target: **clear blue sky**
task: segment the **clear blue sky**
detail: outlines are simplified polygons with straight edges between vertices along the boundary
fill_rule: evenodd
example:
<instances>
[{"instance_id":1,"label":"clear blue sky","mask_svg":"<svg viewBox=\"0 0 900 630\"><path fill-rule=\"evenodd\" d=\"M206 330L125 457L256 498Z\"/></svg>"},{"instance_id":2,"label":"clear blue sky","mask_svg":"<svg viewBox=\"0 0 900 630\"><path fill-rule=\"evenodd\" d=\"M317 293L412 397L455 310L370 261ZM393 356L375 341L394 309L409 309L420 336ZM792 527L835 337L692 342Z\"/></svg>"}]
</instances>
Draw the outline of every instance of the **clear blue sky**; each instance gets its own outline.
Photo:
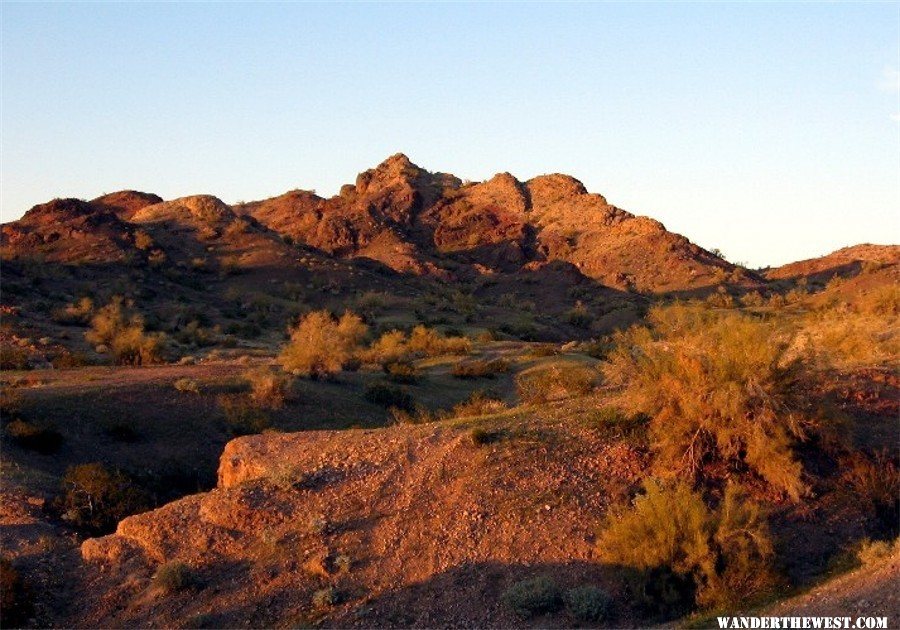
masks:
<instances>
[{"instance_id":1,"label":"clear blue sky","mask_svg":"<svg viewBox=\"0 0 900 630\"><path fill-rule=\"evenodd\" d=\"M119 3L2 4L0 215L8 222L33 205L61 195L88 198L128 187L172 197L209 192L231 202L272 196L293 188L311 188L328 195L389 155L402 150L418 165L478 181L505 170L523 179L547 172L568 172L628 211L652 216L701 245L721 248L730 259L758 266L818 255L854 242L900 242L900 3L562 4L129 4Z\"/></svg>"}]
</instances>

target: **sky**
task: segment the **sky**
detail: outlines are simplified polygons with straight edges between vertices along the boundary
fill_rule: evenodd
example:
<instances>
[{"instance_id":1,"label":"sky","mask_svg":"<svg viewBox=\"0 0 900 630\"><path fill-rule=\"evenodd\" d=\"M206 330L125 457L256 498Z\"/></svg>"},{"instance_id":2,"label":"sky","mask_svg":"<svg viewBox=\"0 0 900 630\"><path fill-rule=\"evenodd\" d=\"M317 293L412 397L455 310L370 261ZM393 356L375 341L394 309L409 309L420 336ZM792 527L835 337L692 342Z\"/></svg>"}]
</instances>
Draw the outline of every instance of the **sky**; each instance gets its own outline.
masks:
<instances>
[{"instance_id":1,"label":"sky","mask_svg":"<svg viewBox=\"0 0 900 630\"><path fill-rule=\"evenodd\" d=\"M477 181L507 170L522 180L544 173L567 172L626 211L653 217L702 246L719 249L732 261L758 267L821 255L852 243L900 243L900 4L894 3L187 3L2 3L0 10L0 220L13 221L32 206L56 197L90 198L125 188L153 192L167 199L209 192L230 203L268 197L300 187L328 196L393 153L402 152L421 167Z\"/></svg>"}]
</instances>

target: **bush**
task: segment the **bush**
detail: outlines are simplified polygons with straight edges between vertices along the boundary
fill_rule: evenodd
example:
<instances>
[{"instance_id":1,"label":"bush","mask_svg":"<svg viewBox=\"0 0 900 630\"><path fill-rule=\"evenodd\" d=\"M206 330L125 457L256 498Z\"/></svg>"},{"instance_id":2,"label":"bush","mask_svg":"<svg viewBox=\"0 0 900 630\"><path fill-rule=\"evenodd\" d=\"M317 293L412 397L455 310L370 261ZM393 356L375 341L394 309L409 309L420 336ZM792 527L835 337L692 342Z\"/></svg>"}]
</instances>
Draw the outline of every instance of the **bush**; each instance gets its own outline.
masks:
<instances>
[{"instance_id":1,"label":"bush","mask_svg":"<svg viewBox=\"0 0 900 630\"><path fill-rule=\"evenodd\" d=\"M57 452L65 439L55 428L39 427L26 421L18 419L6 424L5 431L7 435L23 448L47 455Z\"/></svg>"},{"instance_id":2,"label":"bush","mask_svg":"<svg viewBox=\"0 0 900 630\"><path fill-rule=\"evenodd\" d=\"M408 348L412 352L430 357L446 355L465 355L471 353L471 341L465 337L443 337L436 330L420 325L415 327L409 337Z\"/></svg>"},{"instance_id":3,"label":"bush","mask_svg":"<svg viewBox=\"0 0 900 630\"><path fill-rule=\"evenodd\" d=\"M159 567L153 578L153 585L167 594L171 594L183 591L192 586L195 582L192 570L183 562L176 560L165 563Z\"/></svg>"},{"instance_id":4,"label":"bush","mask_svg":"<svg viewBox=\"0 0 900 630\"><path fill-rule=\"evenodd\" d=\"M52 320L57 323L63 325L84 325L88 324L92 315L94 307L92 299L88 297L82 297L81 299L62 308L54 310L51 316Z\"/></svg>"},{"instance_id":5,"label":"bush","mask_svg":"<svg viewBox=\"0 0 900 630\"><path fill-rule=\"evenodd\" d=\"M843 484L862 500L870 504L870 511L875 517L878 524L878 534L893 537L898 535L900 527L900 470L896 462L886 450L869 455L860 452L844 458L841 463Z\"/></svg>"},{"instance_id":6,"label":"bush","mask_svg":"<svg viewBox=\"0 0 900 630\"><path fill-rule=\"evenodd\" d=\"M405 392L401 388L384 384L375 384L367 387L364 394L364 398L369 402L380 405L387 408L395 408L409 412L413 410L413 400L409 393Z\"/></svg>"},{"instance_id":7,"label":"bush","mask_svg":"<svg viewBox=\"0 0 900 630\"><path fill-rule=\"evenodd\" d=\"M608 617L613 601L611 596L605 590L589 585L569 589L566 593L564 599L567 610L578 620L584 622L598 622Z\"/></svg>"},{"instance_id":8,"label":"bush","mask_svg":"<svg viewBox=\"0 0 900 630\"><path fill-rule=\"evenodd\" d=\"M272 426L272 421L268 414L257 405L250 396L242 394L225 394L218 397L218 404L224 416L226 426L235 435L248 435L260 433Z\"/></svg>"},{"instance_id":9,"label":"bush","mask_svg":"<svg viewBox=\"0 0 900 630\"><path fill-rule=\"evenodd\" d=\"M561 592L553 579L547 576L539 576L534 578L523 580L515 583L505 590L501 597L503 603L521 618L526 619L536 616L557 611L562 607L563 602Z\"/></svg>"},{"instance_id":10,"label":"bush","mask_svg":"<svg viewBox=\"0 0 900 630\"><path fill-rule=\"evenodd\" d=\"M748 601L770 589L775 581L772 563L774 553L765 517L758 505L745 500L737 486L729 485L719 509L714 512L707 507L702 498L683 482L667 488L650 479L645 484L645 493L635 499L632 509L610 516L598 540L597 549L601 560L639 570L649 580L669 575L675 578L666 580L677 593L678 577L688 581L696 604L705 607Z\"/></svg>"},{"instance_id":11,"label":"bush","mask_svg":"<svg viewBox=\"0 0 900 630\"><path fill-rule=\"evenodd\" d=\"M254 402L262 408L276 410L282 408L290 397L291 379L282 374L276 373L266 367L262 367L246 371L243 375L250 385L250 396Z\"/></svg>"},{"instance_id":12,"label":"bush","mask_svg":"<svg viewBox=\"0 0 900 630\"><path fill-rule=\"evenodd\" d=\"M106 533L113 530L118 522L129 515L149 509L151 505L149 497L126 476L120 472L108 470L100 462L70 467L62 478L62 493L57 500L57 507L63 514L64 520L95 533Z\"/></svg>"},{"instance_id":13,"label":"bush","mask_svg":"<svg viewBox=\"0 0 900 630\"><path fill-rule=\"evenodd\" d=\"M312 598L312 604L315 609L326 609L331 607L338 603L339 599L337 591L332 587L327 587L314 592Z\"/></svg>"},{"instance_id":14,"label":"bush","mask_svg":"<svg viewBox=\"0 0 900 630\"><path fill-rule=\"evenodd\" d=\"M406 360L411 350L407 347L407 340L406 336L402 331L396 330L392 330L381 335L378 340L372 343L370 347L360 353L360 359L366 363L372 363L385 365Z\"/></svg>"},{"instance_id":15,"label":"bush","mask_svg":"<svg viewBox=\"0 0 900 630\"><path fill-rule=\"evenodd\" d=\"M579 300L575 306L567 312L566 317L569 324L575 327L585 329L590 328L593 321L593 318L587 308Z\"/></svg>"},{"instance_id":16,"label":"bush","mask_svg":"<svg viewBox=\"0 0 900 630\"><path fill-rule=\"evenodd\" d=\"M549 366L537 366L521 373L516 378L516 386L518 395L523 402L530 403L540 403L555 399L584 395L591 393L599 377L598 371L585 365L573 363L557 363Z\"/></svg>"},{"instance_id":17,"label":"bush","mask_svg":"<svg viewBox=\"0 0 900 630\"><path fill-rule=\"evenodd\" d=\"M29 352L24 348L7 343L0 343L0 370L26 370L32 367L29 362Z\"/></svg>"},{"instance_id":18,"label":"bush","mask_svg":"<svg viewBox=\"0 0 900 630\"><path fill-rule=\"evenodd\" d=\"M412 363L404 361L396 361L384 365L383 369L390 380L397 383L410 384L416 383L419 379L417 371L415 367Z\"/></svg>"},{"instance_id":19,"label":"bush","mask_svg":"<svg viewBox=\"0 0 900 630\"><path fill-rule=\"evenodd\" d=\"M702 464L716 457L733 463L746 465L773 486L796 500L808 490L801 477L802 468L794 453L795 443L806 438L814 427L824 432L828 426L804 411L809 405L803 391L804 362L789 353L790 340L771 324L734 312L719 312L676 304L670 307L650 309L650 327L636 327L616 335L616 346L602 368L607 383L619 392L618 402L627 412L647 414L651 418L650 436L660 473L699 476Z\"/></svg>"},{"instance_id":20,"label":"bush","mask_svg":"<svg viewBox=\"0 0 900 630\"><path fill-rule=\"evenodd\" d=\"M510 365L508 361L504 359L495 359L493 360L479 360L460 362L455 365L452 371L452 375L457 378L465 379L484 378L493 378L497 374L509 372Z\"/></svg>"},{"instance_id":21,"label":"bush","mask_svg":"<svg viewBox=\"0 0 900 630\"><path fill-rule=\"evenodd\" d=\"M503 431L490 430L478 427L475 427L470 432L470 439L475 446L482 446L494 443L503 438Z\"/></svg>"},{"instance_id":22,"label":"bush","mask_svg":"<svg viewBox=\"0 0 900 630\"><path fill-rule=\"evenodd\" d=\"M193 379L185 377L176 380L173 385L177 391L187 393L200 394L200 389L198 383Z\"/></svg>"},{"instance_id":23,"label":"bush","mask_svg":"<svg viewBox=\"0 0 900 630\"><path fill-rule=\"evenodd\" d=\"M291 331L290 342L283 348L278 360L285 370L300 376L315 378L329 377L341 371L358 349L358 345L366 334L367 328L358 316L347 311L338 320L326 311L316 311L304 316Z\"/></svg>"},{"instance_id":24,"label":"bush","mask_svg":"<svg viewBox=\"0 0 900 630\"><path fill-rule=\"evenodd\" d=\"M508 408L506 404L496 396L480 390L474 390L467 399L459 403L453 407L450 416L454 418L485 415L497 413L505 410Z\"/></svg>"},{"instance_id":25,"label":"bush","mask_svg":"<svg viewBox=\"0 0 900 630\"><path fill-rule=\"evenodd\" d=\"M98 347L103 346L112 354L115 362L121 365L139 365L160 362L162 359L164 339L162 335L152 335L144 333L144 319L138 314L133 312L121 297L116 297L107 305L101 308L91 319L91 329L85 333L86 340Z\"/></svg>"}]
</instances>

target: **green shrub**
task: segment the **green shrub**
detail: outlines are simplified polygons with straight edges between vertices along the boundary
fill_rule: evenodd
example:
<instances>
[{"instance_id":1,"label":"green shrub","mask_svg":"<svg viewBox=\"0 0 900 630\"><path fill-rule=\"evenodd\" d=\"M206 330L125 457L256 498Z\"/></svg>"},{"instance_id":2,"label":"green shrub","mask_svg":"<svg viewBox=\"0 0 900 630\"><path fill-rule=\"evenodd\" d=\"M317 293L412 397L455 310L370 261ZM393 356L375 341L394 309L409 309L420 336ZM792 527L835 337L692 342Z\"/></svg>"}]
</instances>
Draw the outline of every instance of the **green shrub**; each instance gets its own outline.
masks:
<instances>
[{"instance_id":1,"label":"green shrub","mask_svg":"<svg viewBox=\"0 0 900 630\"><path fill-rule=\"evenodd\" d=\"M471 353L471 341L465 337L444 337L434 330L421 325L415 327L410 335L407 346L411 352L430 357L446 355L465 355Z\"/></svg>"},{"instance_id":2,"label":"green shrub","mask_svg":"<svg viewBox=\"0 0 900 630\"><path fill-rule=\"evenodd\" d=\"M450 413L443 415L455 418L474 416L478 416L498 413L507 409L508 407L504 402L495 395L481 390L474 390L467 399L455 405Z\"/></svg>"},{"instance_id":3,"label":"green shrub","mask_svg":"<svg viewBox=\"0 0 900 630\"><path fill-rule=\"evenodd\" d=\"M153 585L158 589L168 594L171 594L183 591L194 585L195 581L193 572L189 566L183 562L175 560L161 565L158 569L153 578Z\"/></svg>"},{"instance_id":4,"label":"green shrub","mask_svg":"<svg viewBox=\"0 0 900 630\"><path fill-rule=\"evenodd\" d=\"M585 365L573 363L557 363L547 366L540 365L520 373L516 378L517 393L522 401L528 403L540 403L555 399L585 395L591 392L597 383L599 373L594 369Z\"/></svg>"},{"instance_id":5,"label":"green shrub","mask_svg":"<svg viewBox=\"0 0 900 630\"><path fill-rule=\"evenodd\" d=\"M650 479L645 484L645 494L638 496L630 510L610 515L596 545L602 561L642 571L647 580L670 576L663 582L668 590L685 592L678 585L678 578L689 581L697 605L708 607L749 601L770 589L776 583L772 563L774 553L765 517L759 506L745 499L737 486L729 485L718 511L709 510L700 495L683 482L667 488Z\"/></svg>"},{"instance_id":6,"label":"green shrub","mask_svg":"<svg viewBox=\"0 0 900 630\"><path fill-rule=\"evenodd\" d=\"M22 370L31 369L28 351L24 348L4 342L0 344L0 370Z\"/></svg>"},{"instance_id":7,"label":"green shrub","mask_svg":"<svg viewBox=\"0 0 900 630\"><path fill-rule=\"evenodd\" d=\"M54 322L63 325L84 325L88 324L94 309L94 305L92 299L88 297L82 297L81 299L62 308L54 310L51 317Z\"/></svg>"},{"instance_id":8,"label":"green shrub","mask_svg":"<svg viewBox=\"0 0 900 630\"><path fill-rule=\"evenodd\" d=\"M320 610L329 608L339 603L338 593L334 587L327 587L314 592L312 598L312 603L313 607Z\"/></svg>"},{"instance_id":9,"label":"green shrub","mask_svg":"<svg viewBox=\"0 0 900 630\"><path fill-rule=\"evenodd\" d=\"M113 530L120 520L132 514L151 508L150 498L126 476L120 472L109 470L99 463L92 463L70 467L63 477L61 485L62 492L55 503L66 521L95 533L105 533Z\"/></svg>"},{"instance_id":10,"label":"green shrub","mask_svg":"<svg viewBox=\"0 0 900 630\"><path fill-rule=\"evenodd\" d=\"M566 318L569 324L575 327L585 329L589 328L593 322L593 317L583 303L579 301L575 306L566 313Z\"/></svg>"},{"instance_id":11,"label":"green shrub","mask_svg":"<svg viewBox=\"0 0 900 630\"><path fill-rule=\"evenodd\" d=\"M250 385L250 396L253 401L262 408L276 410L283 407L291 395L291 379L284 375L276 373L267 367L260 367L245 372L243 375Z\"/></svg>"},{"instance_id":12,"label":"green shrub","mask_svg":"<svg viewBox=\"0 0 900 630\"><path fill-rule=\"evenodd\" d=\"M405 361L397 361L383 364L383 370L391 381L396 383L411 384L417 383L419 379L418 373L415 367L412 363Z\"/></svg>"},{"instance_id":13,"label":"green shrub","mask_svg":"<svg viewBox=\"0 0 900 630\"><path fill-rule=\"evenodd\" d=\"M114 361L121 365L138 365L156 363L163 360L164 337L160 334L152 335L144 332L144 319L127 305L121 297L115 297L110 303L100 309L91 319L91 329L85 333L86 340L112 354Z\"/></svg>"},{"instance_id":14,"label":"green shrub","mask_svg":"<svg viewBox=\"0 0 900 630\"><path fill-rule=\"evenodd\" d=\"M411 352L407 344L406 334L398 330L392 330L383 334L365 350L359 353L359 358L364 362L384 365L404 361L407 359Z\"/></svg>"},{"instance_id":15,"label":"green shrub","mask_svg":"<svg viewBox=\"0 0 900 630\"><path fill-rule=\"evenodd\" d=\"M475 446L482 446L494 443L503 438L503 431L490 430L478 427L475 427L470 432L470 439Z\"/></svg>"},{"instance_id":16,"label":"green shrub","mask_svg":"<svg viewBox=\"0 0 900 630\"><path fill-rule=\"evenodd\" d=\"M331 376L341 371L357 351L359 343L367 333L367 327L357 315L346 311L339 320L326 311L316 311L304 316L291 331L290 340L279 356L278 360L285 370L294 374L314 378L322 378Z\"/></svg>"},{"instance_id":17,"label":"green shrub","mask_svg":"<svg viewBox=\"0 0 900 630\"><path fill-rule=\"evenodd\" d=\"M412 411L414 407L411 395L400 388L385 384L374 384L367 387L364 394L364 398L370 402L388 408L395 408L406 411Z\"/></svg>"},{"instance_id":18,"label":"green shrub","mask_svg":"<svg viewBox=\"0 0 900 630\"><path fill-rule=\"evenodd\" d=\"M502 602L521 618L525 619L557 611L562 607L563 603L561 591L553 579L547 576L540 576L516 582L505 590L501 597Z\"/></svg>"},{"instance_id":19,"label":"green shrub","mask_svg":"<svg viewBox=\"0 0 900 630\"><path fill-rule=\"evenodd\" d=\"M854 495L870 505L870 510L877 522L877 534L889 537L897 537L900 527L900 470L896 461L887 450L870 454L859 452L843 458L841 462L843 486L852 491Z\"/></svg>"},{"instance_id":20,"label":"green shrub","mask_svg":"<svg viewBox=\"0 0 900 630\"><path fill-rule=\"evenodd\" d=\"M272 422L270 416L254 402L250 396L242 394L223 394L218 397L218 404L224 416L226 426L235 435L248 435L260 433L272 426Z\"/></svg>"},{"instance_id":21,"label":"green shrub","mask_svg":"<svg viewBox=\"0 0 900 630\"><path fill-rule=\"evenodd\" d=\"M608 618L613 601L612 597L604 590L591 585L585 585L569 589L565 594L564 599L567 610L578 620L584 622L597 622Z\"/></svg>"},{"instance_id":22,"label":"green shrub","mask_svg":"<svg viewBox=\"0 0 900 630\"><path fill-rule=\"evenodd\" d=\"M176 380L173 385L177 391L187 393L200 394L200 389L198 383L193 379L185 377Z\"/></svg>"},{"instance_id":23,"label":"green shrub","mask_svg":"<svg viewBox=\"0 0 900 630\"><path fill-rule=\"evenodd\" d=\"M18 419L5 424L5 432L10 438L23 448L47 455L57 452L65 439L55 428L37 426L29 422Z\"/></svg>"},{"instance_id":24,"label":"green shrub","mask_svg":"<svg viewBox=\"0 0 900 630\"><path fill-rule=\"evenodd\" d=\"M619 392L618 402L626 411L650 416L650 436L660 474L700 475L702 464L714 457L748 466L767 482L796 500L807 491L794 449L797 442L807 438L814 428L824 433L832 424L805 411L809 406L802 382L807 373L800 356L789 352L791 339L773 325L736 312L719 312L691 306L679 305L650 309L650 327L636 327L616 335L616 346L602 367L608 385Z\"/></svg>"},{"instance_id":25,"label":"green shrub","mask_svg":"<svg viewBox=\"0 0 900 630\"><path fill-rule=\"evenodd\" d=\"M465 361L457 363L453 368L452 373L454 377L463 379L486 378L493 378L498 374L508 372L510 367L509 362L504 359L494 359L492 360L481 360Z\"/></svg>"}]
</instances>

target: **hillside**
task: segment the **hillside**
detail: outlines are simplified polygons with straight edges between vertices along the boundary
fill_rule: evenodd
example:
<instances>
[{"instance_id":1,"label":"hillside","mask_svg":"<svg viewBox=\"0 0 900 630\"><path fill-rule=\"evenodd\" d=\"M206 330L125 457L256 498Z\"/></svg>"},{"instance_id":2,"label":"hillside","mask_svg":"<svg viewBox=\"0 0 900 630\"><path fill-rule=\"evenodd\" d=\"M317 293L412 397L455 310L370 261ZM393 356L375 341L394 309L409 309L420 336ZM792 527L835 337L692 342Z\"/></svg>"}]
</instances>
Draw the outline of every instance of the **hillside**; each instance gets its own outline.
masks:
<instances>
[{"instance_id":1,"label":"hillside","mask_svg":"<svg viewBox=\"0 0 900 630\"><path fill-rule=\"evenodd\" d=\"M653 221L615 208L568 175L545 175L522 182L506 172L478 184L423 169L396 154L328 199L300 190L262 201L229 205L211 194L164 200L150 193L123 191L91 200L55 199L2 226L0 534L4 627L639 627L699 619L715 610L749 611L786 593L816 587L870 542L895 540L900 514L896 419L900 413L900 247L863 245L758 273L733 266ZM896 602L884 595L896 578L896 562L880 559L869 578L851 578L784 605L806 610L872 591L878 614L896 615Z\"/></svg>"}]
</instances>

